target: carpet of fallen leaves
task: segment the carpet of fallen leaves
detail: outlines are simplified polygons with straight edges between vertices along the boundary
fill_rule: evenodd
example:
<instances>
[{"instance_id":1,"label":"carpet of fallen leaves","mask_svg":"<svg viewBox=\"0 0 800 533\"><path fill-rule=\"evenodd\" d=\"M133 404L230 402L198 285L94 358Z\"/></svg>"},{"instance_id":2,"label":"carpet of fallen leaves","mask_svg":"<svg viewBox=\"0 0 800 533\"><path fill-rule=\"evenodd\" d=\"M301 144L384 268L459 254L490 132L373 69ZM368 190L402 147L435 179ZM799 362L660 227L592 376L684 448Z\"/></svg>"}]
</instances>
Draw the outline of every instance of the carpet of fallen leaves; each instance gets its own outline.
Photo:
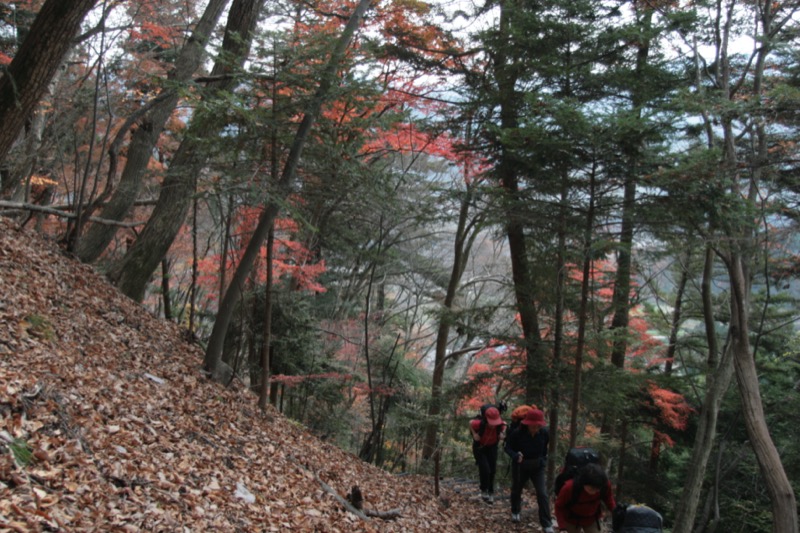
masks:
<instances>
[{"instance_id":1,"label":"carpet of fallen leaves","mask_svg":"<svg viewBox=\"0 0 800 533\"><path fill-rule=\"evenodd\" d=\"M440 498L434 497L433 479L421 476L394 476L316 437L271 408L265 413L257 408L255 395L236 383L227 389L207 379L201 371L202 350L187 340L178 325L156 318L108 284L94 269L68 258L55 244L0 217L0 433L0 531L266 531L375 532L408 531L473 532L534 529L535 508L523 511L523 525L511 524L507 496L490 507L477 497L475 484L442 480ZM398 515L391 519L356 516L342 502L355 484L362 490L365 509Z\"/></svg>"}]
</instances>

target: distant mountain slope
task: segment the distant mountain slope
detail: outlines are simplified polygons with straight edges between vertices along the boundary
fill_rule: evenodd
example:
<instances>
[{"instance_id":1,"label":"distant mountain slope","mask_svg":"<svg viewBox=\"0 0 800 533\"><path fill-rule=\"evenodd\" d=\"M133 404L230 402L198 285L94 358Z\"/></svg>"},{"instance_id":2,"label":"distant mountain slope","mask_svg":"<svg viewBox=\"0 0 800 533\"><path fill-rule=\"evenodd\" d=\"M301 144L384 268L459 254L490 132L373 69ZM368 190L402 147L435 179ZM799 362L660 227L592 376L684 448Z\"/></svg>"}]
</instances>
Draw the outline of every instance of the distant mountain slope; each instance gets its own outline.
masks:
<instances>
[{"instance_id":1,"label":"distant mountain slope","mask_svg":"<svg viewBox=\"0 0 800 533\"><path fill-rule=\"evenodd\" d=\"M486 507L458 494L446 494L450 508L434 497L431 479L413 476L395 477L317 438L273 410L264 415L257 409L255 396L238 386L226 389L205 379L200 371L202 352L183 340L177 325L157 320L137 304L121 295L91 268L63 256L55 245L0 218L0 520L0 527L21 531L442 531L488 531L481 518ZM358 484L365 498L365 510L400 512L396 520L362 519L347 511L340 499ZM494 508L505 517L507 509Z\"/></svg>"}]
</instances>

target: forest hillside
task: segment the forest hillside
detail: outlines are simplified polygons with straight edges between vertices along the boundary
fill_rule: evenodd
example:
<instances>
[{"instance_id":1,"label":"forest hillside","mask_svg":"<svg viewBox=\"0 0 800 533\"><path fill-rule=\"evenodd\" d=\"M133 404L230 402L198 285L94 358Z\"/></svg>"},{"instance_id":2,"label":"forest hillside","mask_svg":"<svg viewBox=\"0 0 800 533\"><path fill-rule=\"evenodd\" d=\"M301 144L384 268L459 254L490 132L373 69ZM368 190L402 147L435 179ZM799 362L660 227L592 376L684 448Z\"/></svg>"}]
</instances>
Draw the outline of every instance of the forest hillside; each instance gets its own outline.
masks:
<instances>
[{"instance_id":1,"label":"forest hillside","mask_svg":"<svg viewBox=\"0 0 800 533\"><path fill-rule=\"evenodd\" d=\"M496 518L482 516L489 507L475 499L471 485L443 485L441 498L435 498L431 478L391 475L323 441L275 411L259 412L255 396L235 381L228 389L205 378L201 372L202 350L185 339L177 325L157 319L105 282L93 269L67 257L53 244L0 218L0 414L0 530L25 531L485 531ZM355 484L361 489L366 517L346 510L346 497ZM505 517L506 505L494 505L492 511Z\"/></svg>"}]
</instances>

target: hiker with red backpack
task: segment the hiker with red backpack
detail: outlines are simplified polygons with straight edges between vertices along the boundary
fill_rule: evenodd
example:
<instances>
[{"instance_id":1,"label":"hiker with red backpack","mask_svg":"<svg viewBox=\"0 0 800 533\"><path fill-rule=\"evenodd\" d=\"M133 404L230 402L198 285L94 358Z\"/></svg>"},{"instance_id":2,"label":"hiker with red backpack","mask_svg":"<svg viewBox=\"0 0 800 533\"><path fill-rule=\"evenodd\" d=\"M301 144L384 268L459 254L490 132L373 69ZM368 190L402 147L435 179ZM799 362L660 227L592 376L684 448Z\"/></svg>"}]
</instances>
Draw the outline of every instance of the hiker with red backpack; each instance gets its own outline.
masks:
<instances>
[{"instance_id":1,"label":"hiker with red backpack","mask_svg":"<svg viewBox=\"0 0 800 533\"><path fill-rule=\"evenodd\" d=\"M481 496L486 503L494 503L494 481L496 472L498 448L498 444L504 436L506 424L502 419L500 409L493 405L487 404L482 407L480 415L470 421L470 431L473 440L472 444L473 454L478 467Z\"/></svg>"},{"instance_id":2,"label":"hiker with red backpack","mask_svg":"<svg viewBox=\"0 0 800 533\"><path fill-rule=\"evenodd\" d=\"M603 516L601 503L610 511L614 511L616 505L611 484L606 473L598 463L590 463L581 467L575 477L566 481L557 494L555 509L559 530L569 533L601 533L600 521Z\"/></svg>"},{"instance_id":3,"label":"hiker with red backpack","mask_svg":"<svg viewBox=\"0 0 800 533\"><path fill-rule=\"evenodd\" d=\"M527 412L517 428L509 434L505 446L505 450L512 460L512 478L511 501L512 521L520 523L520 517L523 489L530 479L536 492L539 520L544 533L553 533L552 522L545 478L548 453L549 434L542 411L533 407Z\"/></svg>"}]
</instances>

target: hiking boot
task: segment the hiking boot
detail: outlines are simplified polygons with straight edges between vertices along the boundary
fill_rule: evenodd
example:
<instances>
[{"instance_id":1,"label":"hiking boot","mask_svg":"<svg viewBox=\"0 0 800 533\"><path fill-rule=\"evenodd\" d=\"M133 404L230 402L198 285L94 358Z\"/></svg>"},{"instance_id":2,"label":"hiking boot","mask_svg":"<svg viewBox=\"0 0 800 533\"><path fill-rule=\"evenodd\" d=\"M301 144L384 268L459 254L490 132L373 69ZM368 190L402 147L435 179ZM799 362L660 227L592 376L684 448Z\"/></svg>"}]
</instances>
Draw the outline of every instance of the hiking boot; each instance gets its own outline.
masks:
<instances>
[{"instance_id":1,"label":"hiking boot","mask_svg":"<svg viewBox=\"0 0 800 533\"><path fill-rule=\"evenodd\" d=\"M512 522L518 523L521 521L520 514L518 513L512 513Z\"/></svg>"},{"instance_id":2,"label":"hiking boot","mask_svg":"<svg viewBox=\"0 0 800 533\"><path fill-rule=\"evenodd\" d=\"M483 501L488 502L490 501L490 496L488 492L486 491L482 491L481 494L481 499L482 497Z\"/></svg>"},{"instance_id":3,"label":"hiking boot","mask_svg":"<svg viewBox=\"0 0 800 533\"><path fill-rule=\"evenodd\" d=\"M491 504L492 503L494 502L494 498L492 493L489 493L488 496L489 497L485 499L486 502Z\"/></svg>"}]
</instances>

